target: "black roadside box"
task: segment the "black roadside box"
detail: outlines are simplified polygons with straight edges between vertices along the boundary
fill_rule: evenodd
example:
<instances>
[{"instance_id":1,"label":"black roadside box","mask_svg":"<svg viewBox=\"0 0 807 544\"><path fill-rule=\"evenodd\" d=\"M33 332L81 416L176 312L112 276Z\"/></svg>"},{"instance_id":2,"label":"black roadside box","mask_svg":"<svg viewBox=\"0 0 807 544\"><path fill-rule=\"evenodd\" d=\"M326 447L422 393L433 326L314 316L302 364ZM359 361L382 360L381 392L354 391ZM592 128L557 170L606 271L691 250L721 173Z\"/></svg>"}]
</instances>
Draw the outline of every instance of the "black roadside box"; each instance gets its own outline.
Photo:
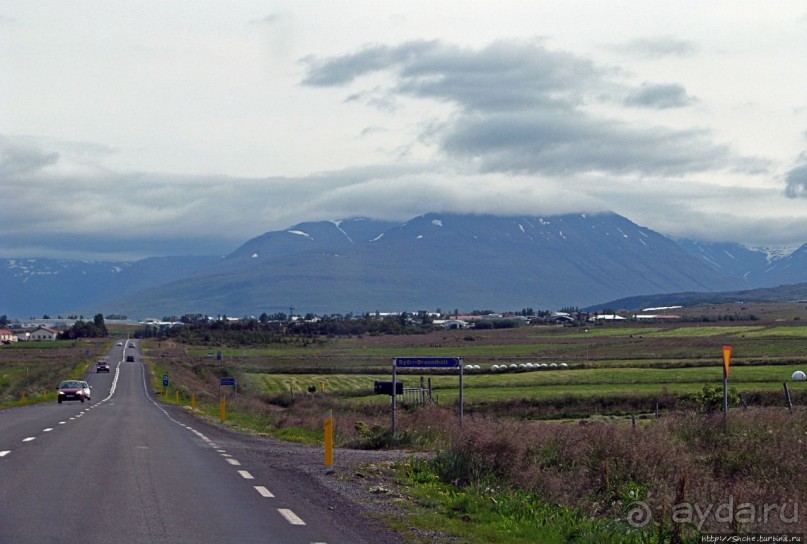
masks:
<instances>
[{"instance_id":1,"label":"black roadside box","mask_svg":"<svg viewBox=\"0 0 807 544\"><path fill-rule=\"evenodd\" d=\"M392 386L393 382L389 381L374 381L374 394L384 394L392 396L393 392ZM403 395L403 381L396 381L395 383L396 395Z\"/></svg>"}]
</instances>

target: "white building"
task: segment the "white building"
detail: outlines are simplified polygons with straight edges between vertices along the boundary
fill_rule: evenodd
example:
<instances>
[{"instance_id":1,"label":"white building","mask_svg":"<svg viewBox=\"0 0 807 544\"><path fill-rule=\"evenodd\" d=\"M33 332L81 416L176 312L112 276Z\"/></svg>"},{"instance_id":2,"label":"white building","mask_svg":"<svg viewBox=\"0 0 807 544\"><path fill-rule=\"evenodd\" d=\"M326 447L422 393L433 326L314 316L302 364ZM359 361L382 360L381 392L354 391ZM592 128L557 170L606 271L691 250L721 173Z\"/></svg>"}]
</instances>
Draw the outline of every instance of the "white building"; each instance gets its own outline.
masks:
<instances>
[{"instance_id":1,"label":"white building","mask_svg":"<svg viewBox=\"0 0 807 544\"><path fill-rule=\"evenodd\" d=\"M58 331L47 327L39 327L30 333L30 341L55 341L58 337Z\"/></svg>"}]
</instances>

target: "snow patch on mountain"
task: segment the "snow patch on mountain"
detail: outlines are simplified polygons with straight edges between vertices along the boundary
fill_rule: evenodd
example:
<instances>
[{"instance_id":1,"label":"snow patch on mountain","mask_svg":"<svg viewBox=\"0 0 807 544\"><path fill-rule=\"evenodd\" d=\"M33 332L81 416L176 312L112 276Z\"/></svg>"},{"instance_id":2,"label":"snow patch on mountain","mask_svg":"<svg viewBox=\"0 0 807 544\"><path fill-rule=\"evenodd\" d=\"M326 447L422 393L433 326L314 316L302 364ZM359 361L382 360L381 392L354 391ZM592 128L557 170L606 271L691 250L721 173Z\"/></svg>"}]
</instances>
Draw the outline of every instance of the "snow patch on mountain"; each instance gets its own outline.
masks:
<instances>
[{"instance_id":1,"label":"snow patch on mountain","mask_svg":"<svg viewBox=\"0 0 807 544\"><path fill-rule=\"evenodd\" d=\"M786 258L792 255L801 246L786 246L782 247L748 247L748 250L762 253L766 255L766 258L769 263Z\"/></svg>"},{"instance_id":2,"label":"snow patch on mountain","mask_svg":"<svg viewBox=\"0 0 807 544\"><path fill-rule=\"evenodd\" d=\"M337 229L340 232L346 237L351 244L353 244L354 243L350 236L343 230L340 226L343 221L339 220L337 221L331 221L331 223L335 225Z\"/></svg>"}]
</instances>

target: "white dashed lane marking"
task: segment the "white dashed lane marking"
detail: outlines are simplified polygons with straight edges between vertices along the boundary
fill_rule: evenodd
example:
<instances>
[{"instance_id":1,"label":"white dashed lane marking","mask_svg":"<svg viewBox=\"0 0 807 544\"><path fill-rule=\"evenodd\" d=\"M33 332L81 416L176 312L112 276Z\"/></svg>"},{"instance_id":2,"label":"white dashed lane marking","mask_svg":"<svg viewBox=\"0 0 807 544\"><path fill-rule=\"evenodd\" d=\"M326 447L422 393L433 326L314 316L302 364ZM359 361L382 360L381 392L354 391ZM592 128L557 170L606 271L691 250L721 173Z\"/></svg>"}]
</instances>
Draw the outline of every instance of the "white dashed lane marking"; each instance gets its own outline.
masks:
<instances>
[{"instance_id":1,"label":"white dashed lane marking","mask_svg":"<svg viewBox=\"0 0 807 544\"><path fill-rule=\"evenodd\" d=\"M9 454L10 452L10 450L5 450L7 451L0 451L0 457L3 457Z\"/></svg>"},{"instance_id":2,"label":"white dashed lane marking","mask_svg":"<svg viewBox=\"0 0 807 544\"><path fill-rule=\"evenodd\" d=\"M36 437L28 437L22 440L24 442L28 442L32 441L36 439Z\"/></svg>"},{"instance_id":3,"label":"white dashed lane marking","mask_svg":"<svg viewBox=\"0 0 807 544\"><path fill-rule=\"evenodd\" d=\"M273 498L274 496L266 487L262 486L254 486L254 487L258 492L260 494L264 497L269 498Z\"/></svg>"},{"instance_id":4,"label":"white dashed lane marking","mask_svg":"<svg viewBox=\"0 0 807 544\"><path fill-rule=\"evenodd\" d=\"M43 429L43 432L49 432L53 430L53 428L47 428Z\"/></svg>"},{"instance_id":5,"label":"white dashed lane marking","mask_svg":"<svg viewBox=\"0 0 807 544\"><path fill-rule=\"evenodd\" d=\"M292 511L289 509L278 509L278 511L290 524L295 525L305 525L305 522L300 518Z\"/></svg>"},{"instance_id":6,"label":"white dashed lane marking","mask_svg":"<svg viewBox=\"0 0 807 544\"><path fill-rule=\"evenodd\" d=\"M202 433L175 420L165 409L161 407L152 399L152 402L171 420L193 433L218 453L231 465L236 466L241 466L240 462L235 459L216 443ZM289 524L299 526L304 526L307 524L290 509L281 508L276 510ZM264 486L257 485L252 487L264 498L273 498L276 496ZM255 480L254 476L246 470L237 470L238 474L243 478L249 480ZM327 544L324 542L316 541L311 544Z\"/></svg>"}]
</instances>

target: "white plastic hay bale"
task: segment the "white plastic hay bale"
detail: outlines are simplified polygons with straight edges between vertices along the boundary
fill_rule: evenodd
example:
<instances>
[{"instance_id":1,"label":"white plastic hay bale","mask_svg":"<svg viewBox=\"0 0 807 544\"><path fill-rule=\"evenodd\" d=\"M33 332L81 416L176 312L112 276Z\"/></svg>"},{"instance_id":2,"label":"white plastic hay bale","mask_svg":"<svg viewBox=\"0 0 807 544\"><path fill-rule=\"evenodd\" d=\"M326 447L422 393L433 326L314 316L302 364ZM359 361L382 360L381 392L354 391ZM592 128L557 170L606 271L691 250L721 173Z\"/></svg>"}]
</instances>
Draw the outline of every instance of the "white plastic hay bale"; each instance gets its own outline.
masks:
<instances>
[{"instance_id":1,"label":"white plastic hay bale","mask_svg":"<svg viewBox=\"0 0 807 544\"><path fill-rule=\"evenodd\" d=\"M526 365L527 369L533 369L534 367L533 363L528 362Z\"/></svg>"},{"instance_id":2,"label":"white plastic hay bale","mask_svg":"<svg viewBox=\"0 0 807 544\"><path fill-rule=\"evenodd\" d=\"M546 363L541 363L541 368L548 368L548 364Z\"/></svg>"},{"instance_id":3,"label":"white plastic hay bale","mask_svg":"<svg viewBox=\"0 0 807 544\"><path fill-rule=\"evenodd\" d=\"M512 370L516 370L518 369L518 365L514 363L513 363L508 367Z\"/></svg>"},{"instance_id":4,"label":"white plastic hay bale","mask_svg":"<svg viewBox=\"0 0 807 544\"><path fill-rule=\"evenodd\" d=\"M494 364L491 366L491 370L495 371L498 370L499 366L498 364Z\"/></svg>"},{"instance_id":5,"label":"white plastic hay bale","mask_svg":"<svg viewBox=\"0 0 807 544\"><path fill-rule=\"evenodd\" d=\"M551 363L550 366L550 368L556 368L558 367L557 363Z\"/></svg>"},{"instance_id":6,"label":"white plastic hay bale","mask_svg":"<svg viewBox=\"0 0 807 544\"><path fill-rule=\"evenodd\" d=\"M568 368L568 364L566 363L560 363L560 368Z\"/></svg>"},{"instance_id":7,"label":"white plastic hay bale","mask_svg":"<svg viewBox=\"0 0 807 544\"><path fill-rule=\"evenodd\" d=\"M802 371L795 371L792 375L792 380L795 381L803 381L807 380L807 375Z\"/></svg>"}]
</instances>

